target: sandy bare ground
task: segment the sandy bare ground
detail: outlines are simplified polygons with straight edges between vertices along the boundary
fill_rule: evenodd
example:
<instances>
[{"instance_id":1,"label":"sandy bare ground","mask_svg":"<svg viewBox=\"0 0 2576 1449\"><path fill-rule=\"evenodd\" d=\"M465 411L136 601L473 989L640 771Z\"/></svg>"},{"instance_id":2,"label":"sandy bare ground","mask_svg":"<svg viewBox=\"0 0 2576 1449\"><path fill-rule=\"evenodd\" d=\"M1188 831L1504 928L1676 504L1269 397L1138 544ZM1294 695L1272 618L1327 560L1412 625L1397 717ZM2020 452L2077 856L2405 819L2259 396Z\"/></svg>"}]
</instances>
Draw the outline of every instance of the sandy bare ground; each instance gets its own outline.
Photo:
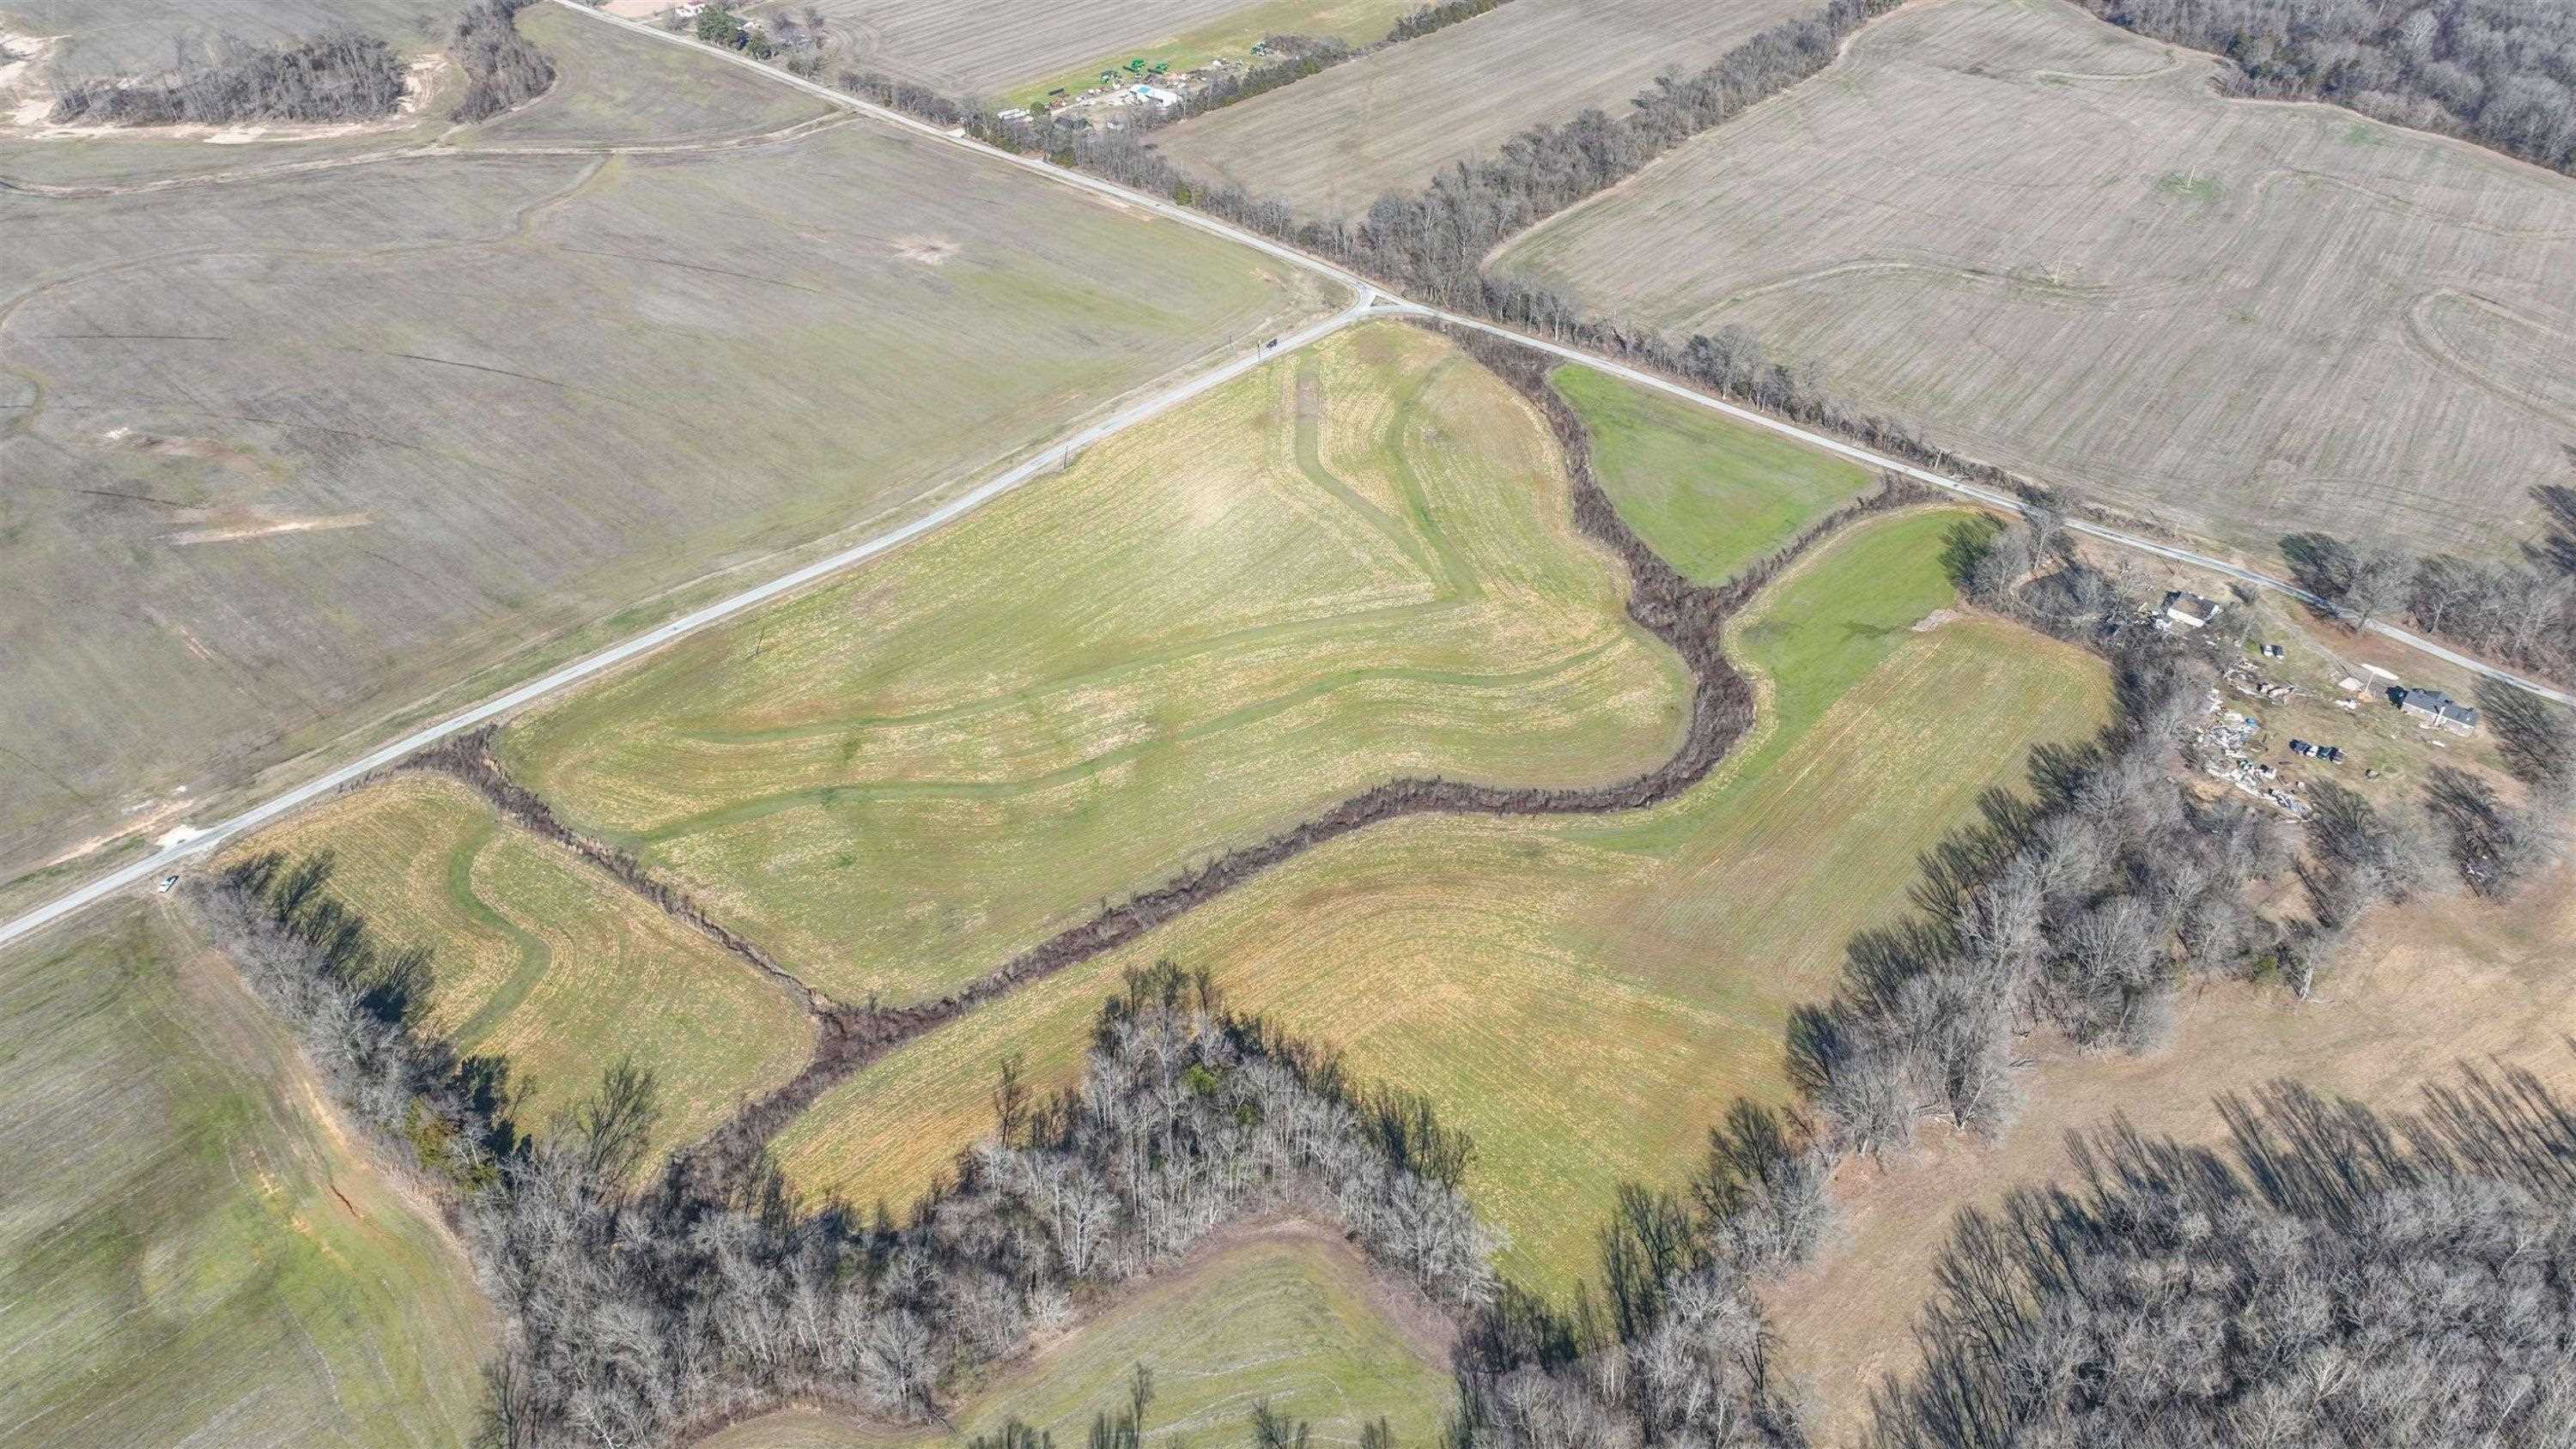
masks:
<instances>
[{"instance_id":1,"label":"sandy bare ground","mask_svg":"<svg viewBox=\"0 0 2576 1449\"><path fill-rule=\"evenodd\" d=\"M1343 216L1360 212L1387 190L1417 188L1446 166L1491 155L1509 137L1535 124L1561 122L1594 105L1615 113L1664 70L1703 67L1769 24L1809 8L1796 0L1518 0L1502 9L1158 133L1157 142L1183 170L1232 181L1316 215Z\"/></svg>"},{"instance_id":2,"label":"sandy bare ground","mask_svg":"<svg viewBox=\"0 0 2576 1449\"><path fill-rule=\"evenodd\" d=\"M2447 140L2377 124L2331 107L2227 101L2213 90L2217 61L2132 37L2061 4L1944 0L1905 8L1863 30L1835 69L1682 148L1614 193L1562 215L1502 249L1498 270L1571 293L1585 308L1684 332L1748 325L1780 356L1820 365L1828 387L1959 450L2092 490L2159 525L2267 556L2281 534L2311 528L2473 551L2502 551L2537 523L2528 489L2572 481L2564 448L2576 427L2576 182Z\"/></svg>"},{"instance_id":3,"label":"sandy bare ground","mask_svg":"<svg viewBox=\"0 0 2576 1449\"><path fill-rule=\"evenodd\" d=\"M2173 1046L2148 1057L2051 1055L2029 1078L2032 1105L2001 1142L1989 1147L1958 1139L1930 1140L1917 1156L1891 1167L1852 1162L1836 1178L1844 1234L1818 1267L1779 1283L1766 1295L1794 1374L1805 1380L1824 1412L1820 1443L1845 1443L1865 1412L1869 1385L1916 1363L1909 1325L1927 1297L1937 1256L1960 1207L1993 1207L2012 1188L2061 1178L2072 1170L2066 1136L2105 1128L2121 1113L2145 1131L2214 1143L2223 1137L2216 1099L2285 1078L2384 1107L2415 1107L2421 1086L2451 1076L2456 1062L2523 1066L2563 1086L2576 1081L2576 975L2564 966L2576 937L2576 870L2562 868L2519 900L2498 909L2459 898L2421 902L2379 912L2319 982L2316 1000L2301 1004L2278 986L2218 984L2189 996Z\"/></svg>"}]
</instances>

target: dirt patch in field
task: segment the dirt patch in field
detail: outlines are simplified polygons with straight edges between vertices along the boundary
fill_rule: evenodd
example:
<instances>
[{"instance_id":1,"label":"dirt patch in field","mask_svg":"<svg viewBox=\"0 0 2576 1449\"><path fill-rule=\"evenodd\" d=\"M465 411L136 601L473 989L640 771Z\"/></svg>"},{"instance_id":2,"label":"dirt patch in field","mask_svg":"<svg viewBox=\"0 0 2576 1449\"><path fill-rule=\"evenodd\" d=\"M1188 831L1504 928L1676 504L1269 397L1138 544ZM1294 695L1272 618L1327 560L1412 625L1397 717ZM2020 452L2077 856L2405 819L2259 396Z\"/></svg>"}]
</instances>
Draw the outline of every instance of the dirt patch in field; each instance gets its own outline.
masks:
<instances>
[{"instance_id":1,"label":"dirt patch in field","mask_svg":"<svg viewBox=\"0 0 2576 1449\"><path fill-rule=\"evenodd\" d=\"M896 255L929 267L938 268L961 251L961 245L953 240L941 237L915 236L897 238L894 243Z\"/></svg>"},{"instance_id":2,"label":"dirt patch in field","mask_svg":"<svg viewBox=\"0 0 2576 1449\"><path fill-rule=\"evenodd\" d=\"M1945 607L1935 610L1911 626L1910 632L1919 633L1928 633L1964 616L1958 609Z\"/></svg>"},{"instance_id":3,"label":"dirt patch in field","mask_svg":"<svg viewBox=\"0 0 2576 1449\"><path fill-rule=\"evenodd\" d=\"M296 517L265 515L249 509L228 509L209 512L201 526L166 535L164 541L174 546L232 542L286 534L345 529L370 525L374 519L366 513Z\"/></svg>"}]
</instances>

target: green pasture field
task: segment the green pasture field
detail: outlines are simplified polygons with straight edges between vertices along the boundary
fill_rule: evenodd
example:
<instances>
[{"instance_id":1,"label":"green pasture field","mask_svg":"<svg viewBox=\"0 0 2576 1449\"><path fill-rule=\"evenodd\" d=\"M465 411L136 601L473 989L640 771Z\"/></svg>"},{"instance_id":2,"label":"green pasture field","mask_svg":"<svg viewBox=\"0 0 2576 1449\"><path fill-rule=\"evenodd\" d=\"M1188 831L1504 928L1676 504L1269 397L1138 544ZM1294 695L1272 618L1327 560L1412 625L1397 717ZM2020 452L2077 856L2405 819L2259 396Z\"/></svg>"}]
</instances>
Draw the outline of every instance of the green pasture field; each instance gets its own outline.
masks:
<instances>
[{"instance_id":1,"label":"green pasture field","mask_svg":"<svg viewBox=\"0 0 2576 1449\"><path fill-rule=\"evenodd\" d=\"M1 883L198 822L433 716L897 521L1140 390L1249 347L1330 304L1320 284L1216 238L867 122L739 150L425 158L72 201L0 192L11 267L0 305L0 575L13 585L0 609ZM575 116L571 95L524 112L526 124ZM684 106L643 129L689 128Z\"/></svg>"},{"instance_id":2,"label":"green pasture field","mask_svg":"<svg viewBox=\"0 0 2576 1449\"><path fill-rule=\"evenodd\" d=\"M1557 1289L1589 1270L1594 1229L1621 1179L1677 1182L1732 1099L1783 1097L1783 1029L1790 1010L1831 994L1850 934L1903 916L1921 852L1976 816L1980 790L2018 785L2032 745L2087 736L2107 710L2103 673L2089 657L1989 618L1947 616L1956 598L1939 562L1943 538L1967 513L1933 508L1873 521L1822 550L1769 591L1735 633L1735 650L1766 682L1761 724L1715 777L1670 804L1637 815L1571 819L1411 818L1380 826L1312 852L1112 956L1025 988L901 1048L828 1094L778 1140L785 1167L804 1191L903 1204L989 1123L994 1064L1017 1050L1041 1084L1068 1083L1091 1015L1125 970L1161 957L1213 971L1237 1007L1273 1014L1293 1031L1346 1049L1356 1073L1423 1091L1478 1143L1469 1188L1480 1209L1512 1235L1507 1271Z\"/></svg>"},{"instance_id":3,"label":"green pasture field","mask_svg":"<svg viewBox=\"0 0 2576 1449\"><path fill-rule=\"evenodd\" d=\"M1592 437L1595 476L1628 525L1661 557L1694 581L1716 585L1789 542L1806 524L1868 488L1872 477L1853 463L1582 366L1564 366L1551 373L1550 383L1575 409Z\"/></svg>"},{"instance_id":4,"label":"green pasture field","mask_svg":"<svg viewBox=\"0 0 2576 1449\"><path fill-rule=\"evenodd\" d=\"M429 1209L383 1174L325 1105L283 1030L173 909L125 904L0 954L0 1149L7 1185L0 1211L0 1445L71 1449L204 1443L402 1446L460 1443L470 1429L493 1325L462 1252Z\"/></svg>"},{"instance_id":5,"label":"green pasture field","mask_svg":"<svg viewBox=\"0 0 2576 1449\"><path fill-rule=\"evenodd\" d=\"M1229 1244L1161 1275L1073 1331L1042 1345L1027 1359L994 1369L954 1415L955 1433L865 1424L812 1411L783 1412L745 1423L708 1441L708 1449L874 1449L963 1442L974 1434L996 1434L1011 1417L1053 1434L1060 1445L1081 1444L1094 1414L1120 1404L1134 1364L1144 1364L1154 1376L1155 1399L1146 1416L1149 1434L1212 1446L1244 1442L1251 1407L1266 1397L1277 1411L1310 1422L1320 1443L1354 1443L1363 1424L1384 1416L1400 1445L1434 1445L1455 1397L1443 1357L1447 1330L1436 1309L1371 1276L1365 1262L1335 1235L1293 1221L1229 1232Z\"/></svg>"},{"instance_id":6,"label":"green pasture field","mask_svg":"<svg viewBox=\"0 0 2576 1449\"><path fill-rule=\"evenodd\" d=\"M329 850L335 862L328 893L365 915L385 945L432 947L436 983L426 1024L465 1051L506 1057L514 1085L527 1092L522 1126L540 1132L551 1115L589 1095L608 1066L629 1053L659 1076L663 1114L652 1143L656 1154L716 1127L740 1101L780 1086L804 1066L812 1048L812 1022L784 989L562 848L510 825L465 786L441 777L407 774L347 796L235 849L233 856L275 850L297 859Z\"/></svg>"},{"instance_id":7,"label":"green pasture field","mask_svg":"<svg viewBox=\"0 0 2576 1449\"><path fill-rule=\"evenodd\" d=\"M1384 322L1348 331L1098 448L1069 470L803 598L682 644L654 662L553 704L501 735L505 765L584 827L638 850L812 983L851 1001L931 998L984 974L1017 952L1214 852L1264 837L1382 780L1414 772L1553 786L1610 781L1647 769L1675 748L1688 688L1677 659L1626 619L1619 565L1574 531L1561 461L1541 419L1502 382L1426 331Z\"/></svg>"}]
</instances>

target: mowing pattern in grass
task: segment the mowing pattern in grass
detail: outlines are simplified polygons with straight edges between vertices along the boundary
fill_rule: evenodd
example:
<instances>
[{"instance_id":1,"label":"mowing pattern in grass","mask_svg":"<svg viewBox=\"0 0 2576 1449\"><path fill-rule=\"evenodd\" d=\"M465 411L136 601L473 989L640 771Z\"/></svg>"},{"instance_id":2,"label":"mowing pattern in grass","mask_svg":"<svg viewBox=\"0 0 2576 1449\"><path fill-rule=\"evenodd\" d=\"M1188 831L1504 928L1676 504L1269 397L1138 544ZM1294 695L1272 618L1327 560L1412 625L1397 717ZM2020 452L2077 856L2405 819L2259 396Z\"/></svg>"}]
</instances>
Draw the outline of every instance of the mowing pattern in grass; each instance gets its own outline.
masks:
<instances>
[{"instance_id":1,"label":"mowing pattern in grass","mask_svg":"<svg viewBox=\"0 0 2576 1449\"><path fill-rule=\"evenodd\" d=\"M0 1364L0 1444L67 1448L175 1444L416 1445L461 1442L480 1395L475 1371L492 1331L461 1251L329 1123L286 1038L223 963L160 910L128 906L86 920L80 932L0 955L0 1180Z\"/></svg>"},{"instance_id":2,"label":"mowing pattern in grass","mask_svg":"<svg viewBox=\"0 0 2576 1449\"><path fill-rule=\"evenodd\" d=\"M505 824L483 799L450 779L412 775L375 785L257 838L233 853L276 850L298 857L329 849L336 859L329 893L363 913L388 945L429 945L437 952L430 1024L468 1051L506 1056L517 1084L533 1087L522 1125L541 1130L550 1114L593 1090L603 1069L627 1052L660 1074L664 1114L653 1144L657 1152L714 1128L741 1100L776 1088L803 1066L812 1048L812 1023L782 991L716 946L559 848Z\"/></svg>"},{"instance_id":3,"label":"mowing pattern in grass","mask_svg":"<svg viewBox=\"0 0 2576 1449\"><path fill-rule=\"evenodd\" d=\"M1616 565L1573 533L1560 461L1540 419L1501 382L1429 334L1391 322L1350 332L1096 451L1075 468L825 590L559 704L500 737L510 771L588 829L631 846L808 980L854 1002L878 993L889 1003L940 995L1119 896L1173 875L1188 859L1266 836L1392 775L1442 773L1505 784L1578 785L1624 778L1670 755L1688 694L1677 660L1626 620Z\"/></svg>"},{"instance_id":4,"label":"mowing pattern in grass","mask_svg":"<svg viewBox=\"0 0 2576 1449\"><path fill-rule=\"evenodd\" d=\"M780 1412L708 1440L707 1449L853 1449L959 1443L972 1434L996 1434L1013 1417L1054 1434L1059 1444L1080 1444L1094 1412L1116 1405L1134 1364L1143 1363L1154 1373L1156 1398L1147 1418L1150 1431L1215 1446L1245 1442L1245 1422L1258 1399L1311 1423L1321 1443L1354 1443L1363 1424L1384 1415L1401 1445L1433 1445L1454 1396L1441 1354L1447 1327L1435 1310L1372 1279L1364 1261L1336 1236L1293 1221L1230 1233L1232 1244L1157 1277L1129 1298L1023 1362L1003 1367L954 1414L955 1434L864 1425L810 1413Z\"/></svg>"},{"instance_id":5,"label":"mowing pattern in grass","mask_svg":"<svg viewBox=\"0 0 2576 1449\"><path fill-rule=\"evenodd\" d=\"M1229 181L1317 216L1355 217L1388 190L1415 190L1458 162L1483 159L1531 125L1563 123L1591 106L1615 113L1666 70L1695 71L1780 19L1813 8L1809 0L1517 0L1497 11L1157 133L1157 142L1183 170Z\"/></svg>"},{"instance_id":6,"label":"mowing pattern in grass","mask_svg":"<svg viewBox=\"0 0 2576 1449\"><path fill-rule=\"evenodd\" d=\"M1561 1284L1588 1267L1592 1229L1620 1178L1671 1179L1731 1098L1781 1094L1782 1025L1790 1008L1830 992L1850 932L1901 915L1918 852L1973 815L1978 790L2016 781L2031 743L2086 735L2105 707L2099 671L2087 657L1987 619L1958 619L1918 633L1913 627L1952 600L1937 559L1942 534L1961 514L1939 509L1866 525L1775 586L1738 633L1739 654L1772 683L1763 723L1718 776L1663 808L1600 820L1408 818L1326 846L1111 957L1035 985L898 1050L825 1097L778 1141L790 1174L806 1189L903 1202L988 1124L991 1072L1003 1054L1024 1050L1039 1081L1067 1081L1090 1011L1123 969L1161 956L1213 969L1240 1006L1276 1013L1295 1030L1349 1048L1357 1070L1426 1092L1479 1142L1470 1191L1515 1240L1506 1268L1540 1283Z\"/></svg>"},{"instance_id":7,"label":"mowing pattern in grass","mask_svg":"<svg viewBox=\"0 0 2576 1449\"><path fill-rule=\"evenodd\" d=\"M1 297L0 466L10 484L1 528L0 727L14 758L0 774L0 878L14 877L84 836L131 822L139 799L241 797L252 772L403 712L492 693L508 680L786 566L781 552L921 506L922 496L1038 443L1115 396L1201 362L1321 302L1314 289L1218 239L879 127L846 125L787 143L695 154L414 161L72 202L0 195L17 290Z\"/></svg>"},{"instance_id":8,"label":"mowing pattern in grass","mask_svg":"<svg viewBox=\"0 0 2576 1449\"><path fill-rule=\"evenodd\" d=\"M2267 556L2281 534L2307 528L2481 553L2537 532L2532 486L2568 482L2565 447L2576 422L2576 184L2459 143L2364 121L2336 108L2229 101L2212 92L2218 62L2133 37L2058 3L1956 0L1906 9L1872 25L1828 74L1701 138L1603 198L1537 228L1500 251L1499 271L1571 294L1584 309L1681 332L1749 325L1778 356L1820 366L1827 390L1910 422L1947 447L2108 494L2124 505Z\"/></svg>"}]
</instances>

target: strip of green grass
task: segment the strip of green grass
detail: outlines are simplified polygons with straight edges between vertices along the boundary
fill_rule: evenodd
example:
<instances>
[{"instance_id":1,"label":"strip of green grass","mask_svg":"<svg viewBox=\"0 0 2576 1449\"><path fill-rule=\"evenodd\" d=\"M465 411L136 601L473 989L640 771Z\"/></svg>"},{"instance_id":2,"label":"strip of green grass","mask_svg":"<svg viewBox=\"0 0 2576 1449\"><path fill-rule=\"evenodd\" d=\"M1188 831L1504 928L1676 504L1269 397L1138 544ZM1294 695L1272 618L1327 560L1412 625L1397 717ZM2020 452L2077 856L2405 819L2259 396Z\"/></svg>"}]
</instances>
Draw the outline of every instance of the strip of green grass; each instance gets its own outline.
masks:
<instances>
[{"instance_id":1,"label":"strip of green grass","mask_svg":"<svg viewBox=\"0 0 2576 1449\"><path fill-rule=\"evenodd\" d=\"M1150 44L1102 55L1042 79L1011 89L1002 104L1025 107L1049 100L1057 104L1099 84L1102 72L1115 71L1122 85L1149 78L1130 74L1125 68L1132 59L1166 63L1172 71L1187 71L1219 58L1251 63L1250 47L1271 35L1290 34L1340 39L1356 47L1383 38L1417 0L1261 0L1225 15L1206 25ZM1062 97L1049 96L1057 88L1066 92Z\"/></svg>"},{"instance_id":2,"label":"strip of green grass","mask_svg":"<svg viewBox=\"0 0 2576 1449\"><path fill-rule=\"evenodd\" d=\"M1596 476L1626 522L1664 559L1696 582L1718 584L1789 541L1812 519L1867 489L1872 476L1857 465L1578 365L1554 370L1550 381L1574 408L1591 433Z\"/></svg>"}]
</instances>

